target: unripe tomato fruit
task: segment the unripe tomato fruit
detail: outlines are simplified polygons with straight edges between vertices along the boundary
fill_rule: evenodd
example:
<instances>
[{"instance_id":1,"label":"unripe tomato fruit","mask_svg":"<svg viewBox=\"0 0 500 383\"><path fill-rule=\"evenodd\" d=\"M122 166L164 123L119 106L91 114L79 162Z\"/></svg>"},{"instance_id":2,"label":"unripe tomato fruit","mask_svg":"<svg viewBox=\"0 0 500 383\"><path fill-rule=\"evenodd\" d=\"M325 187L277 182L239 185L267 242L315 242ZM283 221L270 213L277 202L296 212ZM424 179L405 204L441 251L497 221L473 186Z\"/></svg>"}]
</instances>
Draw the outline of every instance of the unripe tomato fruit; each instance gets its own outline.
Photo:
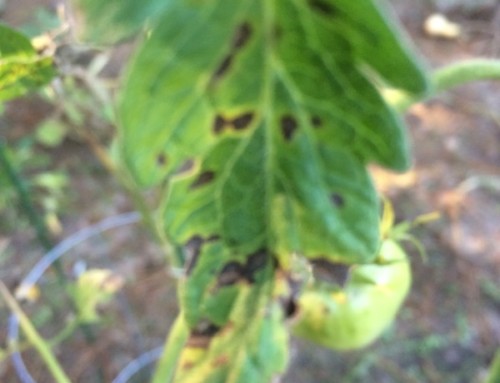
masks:
<instances>
[{"instance_id":1,"label":"unripe tomato fruit","mask_svg":"<svg viewBox=\"0 0 500 383\"><path fill-rule=\"evenodd\" d=\"M349 350L363 347L374 341L393 321L409 290L411 282L411 271L408 259L402 248L395 242L391 240L384 240L375 264L355 265L351 267L350 276L345 287L341 289L325 285L317 284L306 289L298 300L298 314L292 325L293 334L335 350Z\"/></svg>"}]
</instances>

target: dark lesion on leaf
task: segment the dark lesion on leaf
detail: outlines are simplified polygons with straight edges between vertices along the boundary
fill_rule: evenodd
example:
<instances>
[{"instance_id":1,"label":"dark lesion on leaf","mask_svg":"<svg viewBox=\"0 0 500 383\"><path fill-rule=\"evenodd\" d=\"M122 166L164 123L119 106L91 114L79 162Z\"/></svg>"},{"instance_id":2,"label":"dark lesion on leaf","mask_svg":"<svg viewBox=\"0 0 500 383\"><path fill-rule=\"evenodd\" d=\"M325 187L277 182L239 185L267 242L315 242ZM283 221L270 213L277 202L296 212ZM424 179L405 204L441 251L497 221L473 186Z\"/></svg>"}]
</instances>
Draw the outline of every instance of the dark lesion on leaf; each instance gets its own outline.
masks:
<instances>
[{"instance_id":1,"label":"dark lesion on leaf","mask_svg":"<svg viewBox=\"0 0 500 383\"><path fill-rule=\"evenodd\" d=\"M240 282L255 283L255 274L266 266L270 255L264 248L248 255L245 264L235 261L231 261L225 264L221 271L219 273L217 280L217 288L233 285Z\"/></svg>"},{"instance_id":2,"label":"dark lesion on leaf","mask_svg":"<svg viewBox=\"0 0 500 383\"><path fill-rule=\"evenodd\" d=\"M251 283L255 283L255 275L257 272L265 267L269 259L270 255L266 249L261 249L253 253L248 256L247 261L244 268L244 276L247 281Z\"/></svg>"},{"instance_id":3,"label":"dark lesion on leaf","mask_svg":"<svg viewBox=\"0 0 500 383\"><path fill-rule=\"evenodd\" d=\"M156 163L157 161L158 166L162 167L166 165L167 163L167 157L164 153L159 153L156 159Z\"/></svg>"},{"instance_id":4,"label":"dark lesion on leaf","mask_svg":"<svg viewBox=\"0 0 500 383\"><path fill-rule=\"evenodd\" d=\"M205 239L199 235L195 235L189 239L184 246L185 264L186 275L190 275L197 263L202 248L204 244L214 242L219 240L221 236L215 235L210 236Z\"/></svg>"},{"instance_id":5,"label":"dark lesion on leaf","mask_svg":"<svg viewBox=\"0 0 500 383\"><path fill-rule=\"evenodd\" d=\"M286 141L290 141L292 139L295 132L298 126L296 119L294 118L290 115L286 115L282 117L280 122L282 134Z\"/></svg>"},{"instance_id":6,"label":"dark lesion on leaf","mask_svg":"<svg viewBox=\"0 0 500 383\"><path fill-rule=\"evenodd\" d=\"M336 11L335 7L331 4L331 2L324 0L308 0L308 2L311 8L315 11L328 16L332 16L335 15Z\"/></svg>"},{"instance_id":7,"label":"dark lesion on leaf","mask_svg":"<svg viewBox=\"0 0 500 383\"><path fill-rule=\"evenodd\" d=\"M210 342L215 335L220 331L220 327L206 319L202 319L191 332L191 333L187 341L187 346L195 348L208 348Z\"/></svg>"},{"instance_id":8,"label":"dark lesion on leaf","mask_svg":"<svg viewBox=\"0 0 500 383\"><path fill-rule=\"evenodd\" d=\"M315 128L320 128L322 125L322 121L320 117L315 115L311 117L311 125Z\"/></svg>"},{"instance_id":9,"label":"dark lesion on leaf","mask_svg":"<svg viewBox=\"0 0 500 383\"><path fill-rule=\"evenodd\" d=\"M235 51L240 49L244 47L249 40L252 34L252 29L249 23L248 22L244 22L238 26L233 43L233 50Z\"/></svg>"},{"instance_id":10,"label":"dark lesion on leaf","mask_svg":"<svg viewBox=\"0 0 500 383\"><path fill-rule=\"evenodd\" d=\"M243 130L247 128L251 123L253 119L254 115L252 112L247 112L233 119L231 122L232 125L235 130Z\"/></svg>"},{"instance_id":11,"label":"dark lesion on leaf","mask_svg":"<svg viewBox=\"0 0 500 383\"><path fill-rule=\"evenodd\" d=\"M229 69L231 65L233 58L233 56L231 52L230 54L225 57L219 65L213 75L213 79L214 81L220 79Z\"/></svg>"},{"instance_id":12,"label":"dark lesion on leaf","mask_svg":"<svg viewBox=\"0 0 500 383\"><path fill-rule=\"evenodd\" d=\"M344 207L345 203L344 197L338 193L332 193L330 196L330 200L334 206L339 208Z\"/></svg>"},{"instance_id":13,"label":"dark lesion on leaf","mask_svg":"<svg viewBox=\"0 0 500 383\"><path fill-rule=\"evenodd\" d=\"M213 126L212 129L215 134L218 134L222 132L226 126L226 125L230 124L230 121L226 120L224 117L219 114L217 114L213 122Z\"/></svg>"},{"instance_id":14,"label":"dark lesion on leaf","mask_svg":"<svg viewBox=\"0 0 500 383\"><path fill-rule=\"evenodd\" d=\"M243 48L248 42L251 37L252 33L252 28L248 22L243 22L236 29L231 49L223 59L213 74L212 79L213 83L221 78L227 73L231 66L233 62L235 56L237 52Z\"/></svg>"},{"instance_id":15,"label":"dark lesion on leaf","mask_svg":"<svg viewBox=\"0 0 500 383\"><path fill-rule=\"evenodd\" d=\"M221 287L233 285L243 278L244 268L242 264L235 261L231 261L225 265L220 272L217 279L217 287Z\"/></svg>"},{"instance_id":16,"label":"dark lesion on leaf","mask_svg":"<svg viewBox=\"0 0 500 383\"><path fill-rule=\"evenodd\" d=\"M198 177L190 186L191 190L199 188L211 182L212 182L215 177L215 172L214 172L210 170L206 170L201 173L200 173Z\"/></svg>"}]
</instances>

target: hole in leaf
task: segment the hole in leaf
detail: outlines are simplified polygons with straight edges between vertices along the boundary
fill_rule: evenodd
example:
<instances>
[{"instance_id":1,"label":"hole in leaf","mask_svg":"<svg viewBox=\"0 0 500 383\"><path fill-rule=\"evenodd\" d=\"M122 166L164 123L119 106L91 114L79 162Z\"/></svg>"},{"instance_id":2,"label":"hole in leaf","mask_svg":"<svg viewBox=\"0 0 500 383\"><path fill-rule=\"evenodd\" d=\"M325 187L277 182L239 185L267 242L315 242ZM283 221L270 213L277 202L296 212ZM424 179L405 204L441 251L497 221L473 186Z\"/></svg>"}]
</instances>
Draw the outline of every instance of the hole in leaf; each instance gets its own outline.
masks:
<instances>
[{"instance_id":1,"label":"hole in leaf","mask_svg":"<svg viewBox=\"0 0 500 383\"><path fill-rule=\"evenodd\" d=\"M166 165L167 161L167 158L165 154L162 153L158 155L156 161L157 159L157 164L162 167Z\"/></svg>"},{"instance_id":2,"label":"hole in leaf","mask_svg":"<svg viewBox=\"0 0 500 383\"><path fill-rule=\"evenodd\" d=\"M216 334L219 331L220 327L205 319L202 319L196 326L192 331L191 335L197 335L212 336Z\"/></svg>"},{"instance_id":3,"label":"hole in leaf","mask_svg":"<svg viewBox=\"0 0 500 383\"><path fill-rule=\"evenodd\" d=\"M176 172L177 175L190 172L194 167L194 160L192 159L188 159L180 166L179 167Z\"/></svg>"},{"instance_id":4,"label":"hole in leaf","mask_svg":"<svg viewBox=\"0 0 500 383\"><path fill-rule=\"evenodd\" d=\"M335 284L339 286L339 287L343 287L347 281L349 274L350 267L351 266L339 263L331 262L323 258L317 259L310 261L313 266L313 275L316 280L323 281Z\"/></svg>"},{"instance_id":5,"label":"hole in leaf","mask_svg":"<svg viewBox=\"0 0 500 383\"><path fill-rule=\"evenodd\" d=\"M242 130L249 126L253 118L253 112L249 112L235 118L232 122L232 124L235 130Z\"/></svg>"},{"instance_id":6,"label":"hole in leaf","mask_svg":"<svg viewBox=\"0 0 500 383\"><path fill-rule=\"evenodd\" d=\"M201 236L196 235L189 239L184 248L186 260L185 264L186 274L188 275L191 273L195 266L199 256L201 248L204 242Z\"/></svg>"},{"instance_id":7,"label":"hole in leaf","mask_svg":"<svg viewBox=\"0 0 500 383\"><path fill-rule=\"evenodd\" d=\"M321 118L317 116L313 116L311 119L311 123L314 128L318 128L321 127L322 123L322 122Z\"/></svg>"},{"instance_id":8,"label":"hole in leaf","mask_svg":"<svg viewBox=\"0 0 500 383\"><path fill-rule=\"evenodd\" d=\"M343 197L340 194L336 193L332 193L330 197L331 202L337 207L342 207L345 205L345 201Z\"/></svg>"},{"instance_id":9,"label":"hole in leaf","mask_svg":"<svg viewBox=\"0 0 500 383\"><path fill-rule=\"evenodd\" d=\"M295 301L292 297L288 297L290 298L282 299L280 302L281 304L286 318L290 318L294 316L298 309L297 305Z\"/></svg>"},{"instance_id":10,"label":"hole in leaf","mask_svg":"<svg viewBox=\"0 0 500 383\"><path fill-rule=\"evenodd\" d=\"M242 23L237 30L233 44L234 51L242 48L248 41L251 36L252 32L252 30L250 24L246 22Z\"/></svg>"},{"instance_id":11,"label":"hole in leaf","mask_svg":"<svg viewBox=\"0 0 500 383\"><path fill-rule=\"evenodd\" d=\"M212 338L220 329L220 327L205 319L202 319L196 326L192 331L186 345L190 347L203 348L208 348L209 345Z\"/></svg>"},{"instance_id":12,"label":"hole in leaf","mask_svg":"<svg viewBox=\"0 0 500 383\"><path fill-rule=\"evenodd\" d=\"M214 79L218 79L220 78L227 72L231 65L233 57L230 53L228 56L226 56L219 66L215 72L213 76Z\"/></svg>"},{"instance_id":13,"label":"hole in leaf","mask_svg":"<svg viewBox=\"0 0 500 383\"><path fill-rule=\"evenodd\" d=\"M282 117L281 122L281 129L284 137L286 141L290 141L292 139L293 135L297 128L297 123L295 119L290 115L286 115Z\"/></svg>"},{"instance_id":14,"label":"hole in leaf","mask_svg":"<svg viewBox=\"0 0 500 383\"><path fill-rule=\"evenodd\" d=\"M203 171L198 177L190 186L190 189L195 189L203 186L210 182L214 179L215 175L216 174L212 171Z\"/></svg>"},{"instance_id":15,"label":"hole in leaf","mask_svg":"<svg viewBox=\"0 0 500 383\"><path fill-rule=\"evenodd\" d=\"M335 14L335 8L330 4L323 0L309 0L309 5L310 5L312 9L325 15L326 15L330 16Z\"/></svg>"}]
</instances>

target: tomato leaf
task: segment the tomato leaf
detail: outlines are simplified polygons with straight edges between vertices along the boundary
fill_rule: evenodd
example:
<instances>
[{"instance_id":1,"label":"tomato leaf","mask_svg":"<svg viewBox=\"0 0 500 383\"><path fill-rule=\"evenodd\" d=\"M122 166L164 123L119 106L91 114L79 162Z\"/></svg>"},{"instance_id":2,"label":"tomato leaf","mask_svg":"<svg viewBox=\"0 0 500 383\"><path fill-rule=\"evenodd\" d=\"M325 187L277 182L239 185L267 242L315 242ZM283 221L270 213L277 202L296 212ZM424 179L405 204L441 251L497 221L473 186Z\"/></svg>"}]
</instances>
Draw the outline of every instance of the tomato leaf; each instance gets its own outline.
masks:
<instances>
[{"instance_id":1,"label":"tomato leaf","mask_svg":"<svg viewBox=\"0 0 500 383\"><path fill-rule=\"evenodd\" d=\"M183 318L189 328L191 342L186 344L175 381L244 382L265 382L284 368L285 332L279 298L273 292L277 269L292 267L291 254L349 264L373 261L380 242L378 200L365 166L371 161L395 170L406 169L410 161L401 119L386 105L377 88L381 84L417 93L426 91L427 81L383 11L370 0L240 0L173 0L155 23L129 68L119 107L121 126L121 147L124 161L140 186L161 190L160 221L169 240L184 251L186 274L178 286Z\"/></svg>"},{"instance_id":2,"label":"tomato leaf","mask_svg":"<svg viewBox=\"0 0 500 383\"><path fill-rule=\"evenodd\" d=\"M378 246L378 208L376 196L365 168L367 162L373 161L393 169L405 169L409 163L405 137L400 120L384 103L372 81L374 73L392 86L415 92L425 91L427 82L404 45L396 38L395 29L371 1L326 0L296 1L212 1L173 1L138 54L130 70L120 108L125 158L138 181L145 186L154 186L168 178L171 188L165 199L165 224L168 235L174 243L183 244L195 235L203 237L219 235L233 252L247 254L262 247L281 253L296 251L311 257L326 256L334 260L357 262L372 259Z\"/></svg>"}]
</instances>

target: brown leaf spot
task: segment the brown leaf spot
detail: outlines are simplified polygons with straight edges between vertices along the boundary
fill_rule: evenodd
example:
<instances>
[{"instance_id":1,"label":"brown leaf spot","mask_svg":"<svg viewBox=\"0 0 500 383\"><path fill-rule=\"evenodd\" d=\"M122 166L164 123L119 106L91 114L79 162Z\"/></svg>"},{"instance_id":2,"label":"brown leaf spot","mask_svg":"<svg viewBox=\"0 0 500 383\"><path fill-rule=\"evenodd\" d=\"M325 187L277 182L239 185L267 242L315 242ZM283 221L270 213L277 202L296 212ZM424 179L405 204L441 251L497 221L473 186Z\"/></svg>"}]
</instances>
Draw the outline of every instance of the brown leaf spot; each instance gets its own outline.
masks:
<instances>
[{"instance_id":1,"label":"brown leaf spot","mask_svg":"<svg viewBox=\"0 0 500 383\"><path fill-rule=\"evenodd\" d=\"M249 256L245 265L244 271L244 275L247 280L251 283L255 282L255 273L261 269L264 268L268 260L269 254L265 249L261 249L254 253Z\"/></svg>"},{"instance_id":2,"label":"brown leaf spot","mask_svg":"<svg viewBox=\"0 0 500 383\"><path fill-rule=\"evenodd\" d=\"M336 193L332 193L330 197L331 202L337 207L342 207L345 205L345 201L343 197L340 194Z\"/></svg>"},{"instance_id":3,"label":"brown leaf spot","mask_svg":"<svg viewBox=\"0 0 500 383\"><path fill-rule=\"evenodd\" d=\"M222 116L218 114L215 118L213 123L213 127L212 129L215 134L218 134L222 132L228 122Z\"/></svg>"},{"instance_id":4,"label":"brown leaf spot","mask_svg":"<svg viewBox=\"0 0 500 383\"><path fill-rule=\"evenodd\" d=\"M248 41L251 36L252 32L252 30L250 24L246 22L244 22L237 29L233 44L233 49L236 50L241 49Z\"/></svg>"},{"instance_id":5,"label":"brown leaf spot","mask_svg":"<svg viewBox=\"0 0 500 383\"><path fill-rule=\"evenodd\" d=\"M226 355L221 355L219 356L213 360L212 365L212 367L217 368L219 368L225 365L229 362L230 358Z\"/></svg>"},{"instance_id":6,"label":"brown leaf spot","mask_svg":"<svg viewBox=\"0 0 500 383\"><path fill-rule=\"evenodd\" d=\"M253 114L252 112L248 112L239 116L232 120L232 124L235 130L243 130L249 126L253 118Z\"/></svg>"},{"instance_id":7,"label":"brown leaf spot","mask_svg":"<svg viewBox=\"0 0 500 383\"><path fill-rule=\"evenodd\" d=\"M286 115L282 117L281 122L281 127L282 133L286 141L290 141L292 139L293 135L297 128L297 122L293 117L289 115Z\"/></svg>"},{"instance_id":8,"label":"brown leaf spot","mask_svg":"<svg viewBox=\"0 0 500 383\"><path fill-rule=\"evenodd\" d=\"M320 117L316 116L312 116L311 121L312 126L315 128L320 128L322 125L322 121Z\"/></svg>"},{"instance_id":9,"label":"brown leaf spot","mask_svg":"<svg viewBox=\"0 0 500 383\"><path fill-rule=\"evenodd\" d=\"M229 55L225 57L218 67L216 71L214 72L213 79L216 80L220 78L227 72L231 65L233 59L232 54L229 54Z\"/></svg>"},{"instance_id":10,"label":"brown leaf spot","mask_svg":"<svg viewBox=\"0 0 500 383\"><path fill-rule=\"evenodd\" d=\"M237 262L233 261L226 264L223 268L219 274L217 286L220 287L232 285L236 283L242 276L243 272L243 266Z\"/></svg>"},{"instance_id":11,"label":"brown leaf spot","mask_svg":"<svg viewBox=\"0 0 500 383\"><path fill-rule=\"evenodd\" d=\"M157 156L157 164L162 167L166 165L167 161L167 158L165 154L162 153Z\"/></svg>"},{"instance_id":12,"label":"brown leaf spot","mask_svg":"<svg viewBox=\"0 0 500 383\"><path fill-rule=\"evenodd\" d=\"M190 189L195 189L203 186L210 182L214 179L215 175L216 174L212 171L203 171L198 177L190 186Z\"/></svg>"},{"instance_id":13,"label":"brown leaf spot","mask_svg":"<svg viewBox=\"0 0 500 383\"><path fill-rule=\"evenodd\" d=\"M331 16L335 14L335 8L330 4L323 0L309 0L308 2L312 9L316 11L326 15Z\"/></svg>"}]
</instances>

